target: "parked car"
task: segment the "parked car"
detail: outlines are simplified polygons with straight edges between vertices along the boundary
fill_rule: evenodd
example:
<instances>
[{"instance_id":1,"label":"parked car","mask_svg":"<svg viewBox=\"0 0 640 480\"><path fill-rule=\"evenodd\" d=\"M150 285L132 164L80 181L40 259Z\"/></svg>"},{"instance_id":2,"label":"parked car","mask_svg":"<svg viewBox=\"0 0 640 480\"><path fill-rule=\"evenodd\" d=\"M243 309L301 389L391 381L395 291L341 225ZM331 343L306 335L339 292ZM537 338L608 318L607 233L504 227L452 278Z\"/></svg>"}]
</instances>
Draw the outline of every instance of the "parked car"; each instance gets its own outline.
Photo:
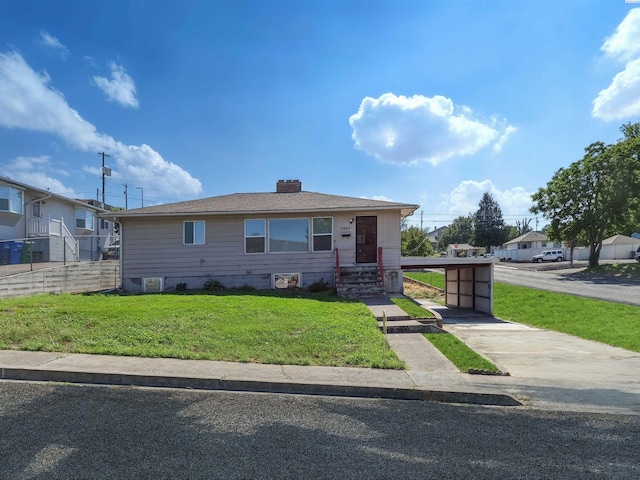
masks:
<instances>
[{"instance_id":1,"label":"parked car","mask_svg":"<svg viewBox=\"0 0 640 480\"><path fill-rule=\"evenodd\" d=\"M635 256L633 257L637 260L636 261L640 262L640 248L639 246L636 252L635 251Z\"/></svg>"},{"instance_id":2,"label":"parked car","mask_svg":"<svg viewBox=\"0 0 640 480\"><path fill-rule=\"evenodd\" d=\"M561 250L544 250L541 254L533 256L532 261L535 263L540 263L546 261L555 261L559 262L564 260L564 252Z\"/></svg>"}]
</instances>

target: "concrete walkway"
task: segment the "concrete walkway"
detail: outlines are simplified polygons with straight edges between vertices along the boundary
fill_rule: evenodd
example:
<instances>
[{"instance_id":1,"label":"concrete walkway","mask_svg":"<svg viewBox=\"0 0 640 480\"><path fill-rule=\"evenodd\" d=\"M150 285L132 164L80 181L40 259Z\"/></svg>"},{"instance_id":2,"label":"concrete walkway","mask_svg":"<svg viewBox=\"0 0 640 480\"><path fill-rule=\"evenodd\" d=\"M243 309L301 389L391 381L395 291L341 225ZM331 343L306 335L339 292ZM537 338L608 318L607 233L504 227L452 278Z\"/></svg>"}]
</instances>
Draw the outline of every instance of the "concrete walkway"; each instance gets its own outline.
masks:
<instances>
[{"instance_id":1,"label":"concrete walkway","mask_svg":"<svg viewBox=\"0 0 640 480\"><path fill-rule=\"evenodd\" d=\"M553 332L530 328L461 310L454 310L420 301L443 318L445 329L458 336L474 349L493 361L512 376L491 376L462 374L420 334L388 334L387 338L391 348L409 365L405 371L342 367L325 367L251 364L224 362L17 351L0 351L0 379L189 388L408 399L508 406L523 405L528 408L568 411L583 411L640 414L640 354Z\"/></svg>"}]
</instances>

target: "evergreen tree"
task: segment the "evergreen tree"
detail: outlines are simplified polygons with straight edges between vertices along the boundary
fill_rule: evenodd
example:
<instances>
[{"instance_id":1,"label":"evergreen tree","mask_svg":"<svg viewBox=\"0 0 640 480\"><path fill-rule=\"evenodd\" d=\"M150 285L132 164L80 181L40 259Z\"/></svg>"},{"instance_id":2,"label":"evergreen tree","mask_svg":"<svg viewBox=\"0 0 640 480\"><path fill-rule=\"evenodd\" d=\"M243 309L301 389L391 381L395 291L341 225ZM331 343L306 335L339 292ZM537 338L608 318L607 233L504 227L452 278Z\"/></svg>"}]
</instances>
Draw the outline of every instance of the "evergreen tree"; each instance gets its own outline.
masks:
<instances>
[{"instance_id":1,"label":"evergreen tree","mask_svg":"<svg viewBox=\"0 0 640 480\"><path fill-rule=\"evenodd\" d=\"M500 207L489 192L485 192L479 204L479 207L473 218L474 222L474 234L473 241L475 246L484 246L489 253L492 246L498 246L506 242L509 236L510 228L505 225Z\"/></svg>"}]
</instances>

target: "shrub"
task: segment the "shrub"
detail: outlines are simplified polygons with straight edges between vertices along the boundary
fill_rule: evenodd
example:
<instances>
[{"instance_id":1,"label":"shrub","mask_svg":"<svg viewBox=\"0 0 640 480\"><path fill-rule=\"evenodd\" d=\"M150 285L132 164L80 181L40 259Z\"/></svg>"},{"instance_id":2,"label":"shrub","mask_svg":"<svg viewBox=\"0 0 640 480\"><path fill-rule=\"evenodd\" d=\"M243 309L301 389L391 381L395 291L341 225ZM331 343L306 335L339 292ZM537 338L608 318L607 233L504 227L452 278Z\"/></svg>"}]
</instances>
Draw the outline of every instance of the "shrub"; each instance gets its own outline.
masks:
<instances>
[{"instance_id":1,"label":"shrub","mask_svg":"<svg viewBox=\"0 0 640 480\"><path fill-rule=\"evenodd\" d=\"M308 290L309 292L314 293L319 293L328 290L329 286L322 278L321 280L309 285Z\"/></svg>"},{"instance_id":2,"label":"shrub","mask_svg":"<svg viewBox=\"0 0 640 480\"><path fill-rule=\"evenodd\" d=\"M185 282L181 282L176 285L176 290L179 291L184 291L187 289L187 285Z\"/></svg>"},{"instance_id":3,"label":"shrub","mask_svg":"<svg viewBox=\"0 0 640 480\"><path fill-rule=\"evenodd\" d=\"M224 290L225 288L223 284L217 280L211 279L210 279L205 282L204 287L205 290L214 291Z\"/></svg>"}]
</instances>

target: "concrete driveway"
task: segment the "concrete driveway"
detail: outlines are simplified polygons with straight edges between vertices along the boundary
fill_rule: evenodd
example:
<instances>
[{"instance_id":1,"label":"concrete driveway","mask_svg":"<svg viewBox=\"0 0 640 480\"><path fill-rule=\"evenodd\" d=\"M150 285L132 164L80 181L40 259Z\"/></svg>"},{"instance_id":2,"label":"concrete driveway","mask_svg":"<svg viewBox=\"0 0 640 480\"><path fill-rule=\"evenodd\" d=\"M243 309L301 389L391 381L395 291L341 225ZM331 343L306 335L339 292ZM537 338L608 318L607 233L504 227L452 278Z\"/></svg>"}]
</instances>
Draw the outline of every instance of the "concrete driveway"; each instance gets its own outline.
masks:
<instances>
[{"instance_id":1,"label":"concrete driveway","mask_svg":"<svg viewBox=\"0 0 640 480\"><path fill-rule=\"evenodd\" d=\"M492 361L503 371L510 373L509 377L470 376L469 381L479 385L504 388L513 395L522 400L533 399L539 404L560 409L581 410L587 406L591 409L613 412L640 413L640 354L627 350L553 331L535 328L482 315L460 309L451 309L433 304L428 301L419 301L442 316L444 329L459 338L474 350Z\"/></svg>"}]
</instances>

